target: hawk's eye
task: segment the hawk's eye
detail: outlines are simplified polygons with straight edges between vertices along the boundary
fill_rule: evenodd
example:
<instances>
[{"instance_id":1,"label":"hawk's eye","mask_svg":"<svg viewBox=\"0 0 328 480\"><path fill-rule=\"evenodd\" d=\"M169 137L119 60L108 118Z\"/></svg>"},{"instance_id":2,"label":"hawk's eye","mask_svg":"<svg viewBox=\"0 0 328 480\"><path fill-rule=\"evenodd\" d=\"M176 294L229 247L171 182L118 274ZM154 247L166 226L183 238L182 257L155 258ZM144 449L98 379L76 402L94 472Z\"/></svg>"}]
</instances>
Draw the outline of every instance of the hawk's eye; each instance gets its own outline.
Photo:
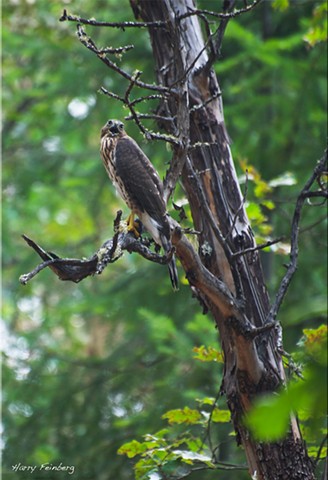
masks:
<instances>
[{"instance_id":1,"label":"hawk's eye","mask_svg":"<svg viewBox=\"0 0 328 480\"><path fill-rule=\"evenodd\" d=\"M110 120L107 122L107 126L110 127L111 127L113 123L112 120Z\"/></svg>"},{"instance_id":2,"label":"hawk's eye","mask_svg":"<svg viewBox=\"0 0 328 480\"><path fill-rule=\"evenodd\" d=\"M119 123L118 126L119 131L123 131L124 127L124 124L123 123Z\"/></svg>"}]
</instances>

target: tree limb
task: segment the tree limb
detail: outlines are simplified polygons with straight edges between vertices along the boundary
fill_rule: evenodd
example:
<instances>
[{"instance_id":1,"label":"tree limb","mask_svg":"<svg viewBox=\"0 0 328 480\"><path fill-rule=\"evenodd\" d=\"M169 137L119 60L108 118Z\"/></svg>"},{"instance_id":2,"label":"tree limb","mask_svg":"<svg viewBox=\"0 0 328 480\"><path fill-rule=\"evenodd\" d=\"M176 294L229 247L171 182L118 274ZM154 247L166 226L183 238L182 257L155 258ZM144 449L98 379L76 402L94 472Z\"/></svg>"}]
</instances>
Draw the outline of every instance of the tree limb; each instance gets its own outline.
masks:
<instances>
[{"instance_id":1,"label":"tree limb","mask_svg":"<svg viewBox=\"0 0 328 480\"><path fill-rule=\"evenodd\" d=\"M94 19L85 19L81 17L73 15L69 15L65 8L62 15L59 19L60 22L68 21L75 22L82 24L100 27L108 27L119 28L123 30L130 27L134 28L153 27L163 28L167 23L163 21L147 22L136 22L132 21L120 22L110 22L98 21Z\"/></svg>"},{"instance_id":2,"label":"tree limb","mask_svg":"<svg viewBox=\"0 0 328 480\"><path fill-rule=\"evenodd\" d=\"M45 268L49 267L56 275L60 280L78 283L87 277L97 274L101 274L107 265L116 261L122 256L125 250L130 253L135 252L150 261L161 264L166 264L171 260L173 252L169 255L162 256L155 253L150 250L141 239L140 236L137 240L134 234L128 231L125 222L120 222L122 212L119 211L114 222L114 227L115 233L113 237L105 242L89 259L60 258L57 254L45 250L26 235L22 235L23 238L30 247L34 249L43 260L43 262L30 272L20 276L19 281L24 285Z\"/></svg>"},{"instance_id":3,"label":"tree limb","mask_svg":"<svg viewBox=\"0 0 328 480\"><path fill-rule=\"evenodd\" d=\"M292 222L291 233L291 240L290 261L287 268L287 271L280 284L275 301L271 307L268 315L267 322L271 322L275 320L283 300L286 294L293 276L297 269L298 255L299 221L300 223L302 209L306 200L309 198L314 196L313 193L319 193L317 192L311 192L310 190L316 180L317 181L327 169L327 149L314 169L309 179L298 196ZM322 190L320 195L326 198L327 192Z\"/></svg>"}]
</instances>

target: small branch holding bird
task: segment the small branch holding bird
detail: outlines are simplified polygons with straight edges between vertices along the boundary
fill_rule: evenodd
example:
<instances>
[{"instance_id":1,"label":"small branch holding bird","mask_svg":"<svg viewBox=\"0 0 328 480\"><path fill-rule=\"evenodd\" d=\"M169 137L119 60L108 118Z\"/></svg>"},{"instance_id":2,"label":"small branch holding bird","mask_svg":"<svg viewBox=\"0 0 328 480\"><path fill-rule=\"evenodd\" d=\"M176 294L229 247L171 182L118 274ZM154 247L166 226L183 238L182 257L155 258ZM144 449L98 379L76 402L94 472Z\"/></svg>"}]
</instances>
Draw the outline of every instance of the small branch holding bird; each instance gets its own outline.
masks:
<instances>
[{"instance_id":1,"label":"small branch holding bird","mask_svg":"<svg viewBox=\"0 0 328 480\"><path fill-rule=\"evenodd\" d=\"M122 212L119 211L114 222L114 227L115 235L110 239L106 240L100 248L88 259L62 258L53 252L47 251L26 235L21 235L27 244L36 251L43 261L38 266L28 273L21 275L19 279L22 284L25 285L40 272L48 267L51 269L60 280L78 283L89 276L97 275L101 274L108 265L115 262L123 255L124 251L135 252L152 262L164 265L171 261L174 250L166 255L160 255L150 250L146 243L150 243L145 239L141 238L141 233L142 227L140 223L134 221L135 231L129 231L127 227L127 223L121 220Z\"/></svg>"}]
</instances>

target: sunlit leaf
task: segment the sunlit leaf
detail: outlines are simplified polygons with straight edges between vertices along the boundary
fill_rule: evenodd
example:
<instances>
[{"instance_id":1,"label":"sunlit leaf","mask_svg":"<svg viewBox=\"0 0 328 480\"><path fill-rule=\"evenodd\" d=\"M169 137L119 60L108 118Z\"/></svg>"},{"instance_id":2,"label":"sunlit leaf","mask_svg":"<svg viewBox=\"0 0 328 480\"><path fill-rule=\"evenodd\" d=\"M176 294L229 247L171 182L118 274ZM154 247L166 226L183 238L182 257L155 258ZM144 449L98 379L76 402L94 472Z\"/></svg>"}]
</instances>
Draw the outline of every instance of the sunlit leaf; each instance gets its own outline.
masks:
<instances>
[{"instance_id":1,"label":"sunlit leaf","mask_svg":"<svg viewBox=\"0 0 328 480\"><path fill-rule=\"evenodd\" d=\"M214 422L221 423L225 423L230 422L231 418L231 414L229 410L222 410L216 407L215 407L211 415L211 420Z\"/></svg>"},{"instance_id":2,"label":"sunlit leaf","mask_svg":"<svg viewBox=\"0 0 328 480\"><path fill-rule=\"evenodd\" d=\"M170 424L180 424L184 423L189 424L196 424L201 422L202 418L201 413L197 410L192 409L188 407L184 407L183 409L179 409L171 410L165 413L161 418L167 419Z\"/></svg>"},{"instance_id":3,"label":"sunlit leaf","mask_svg":"<svg viewBox=\"0 0 328 480\"><path fill-rule=\"evenodd\" d=\"M147 445L144 444L146 443L141 443L136 440L132 440L131 442L128 442L124 444L118 449L117 453L121 455L126 455L129 457L127 458L132 458L143 453L147 450Z\"/></svg>"},{"instance_id":4,"label":"sunlit leaf","mask_svg":"<svg viewBox=\"0 0 328 480\"><path fill-rule=\"evenodd\" d=\"M274 9L282 11L286 10L289 6L289 0L273 0L272 5L272 6Z\"/></svg>"},{"instance_id":5,"label":"sunlit leaf","mask_svg":"<svg viewBox=\"0 0 328 480\"><path fill-rule=\"evenodd\" d=\"M224 359L223 358L223 353L217 349L213 347L210 346L206 347L203 345L199 347L194 347L193 350L195 353L194 358L203 362L211 362L211 361L223 363Z\"/></svg>"},{"instance_id":6,"label":"sunlit leaf","mask_svg":"<svg viewBox=\"0 0 328 480\"><path fill-rule=\"evenodd\" d=\"M311 26L308 31L303 37L304 41L308 43L312 47L321 42L326 42L328 37L328 28L327 19L328 5L326 0L325 0L320 4L315 6L311 23Z\"/></svg>"},{"instance_id":7,"label":"sunlit leaf","mask_svg":"<svg viewBox=\"0 0 328 480\"><path fill-rule=\"evenodd\" d=\"M318 447L314 446L309 446L307 450L308 454L311 458L318 459L316 458L322 459L322 460L326 459L328 451L327 448L327 446L323 446L323 448L321 449L319 457L318 458L319 449Z\"/></svg>"},{"instance_id":8,"label":"sunlit leaf","mask_svg":"<svg viewBox=\"0 0 328 480\"><path fill-rule=\"evenodd\" d=\"M195 461L199 462L203 462L209 465L214 467L214 465L211 460L213 460L212 459L211 455L207 455L187 450L174 450L173 453L179 457L185 462L189 464L193 464Z\"/></svg>"},{"instance_id":9,"label":"sunlit leaf","mask_svg":"<svg viewBox=\"0 0 328 480\"><path fill-rule=\"evenodd\" d=\"M289 186L291 186L297 184L297 180L294 173L290 172L284 172L283 174L269 181L269 185L272 187Z\"/></svg>"}]
</instances>

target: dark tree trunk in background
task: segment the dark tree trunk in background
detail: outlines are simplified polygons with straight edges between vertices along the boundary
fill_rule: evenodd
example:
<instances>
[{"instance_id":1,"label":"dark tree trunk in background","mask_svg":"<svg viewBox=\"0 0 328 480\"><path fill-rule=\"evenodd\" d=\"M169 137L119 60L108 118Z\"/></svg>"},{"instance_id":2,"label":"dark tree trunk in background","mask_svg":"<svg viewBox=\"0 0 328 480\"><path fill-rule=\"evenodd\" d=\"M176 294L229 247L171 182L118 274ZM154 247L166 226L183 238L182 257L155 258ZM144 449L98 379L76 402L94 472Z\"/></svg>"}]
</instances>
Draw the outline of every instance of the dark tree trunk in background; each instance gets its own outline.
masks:
<instances>
[{"instance_id":1,"label":"dark tree trunk in background","mask_svg":"<svg viewBox=\"0 0 328 480\"><path fill-rule=\"evenodd\" d=\"M236 252L255 246L254 237L243 204L243 198L238 184L224 121L221 95L217 79L212 69L212 64L218 54L219 45L213 45L210 55L204 48L204 42L197 15L193 15L177 21L176 17L189 12L188 8L195 9L192 0L131 1L134 13L147 22L161 20L169 21L166 28L149 28L155 63L158 84L172 88L172 92L160 106L160 115L176 118L171 122L164 122L159 126L180 139L181 146L175 148L174 163L183 168L180 176L190 205L195 229L200 232L198 256L194 261L211 272L213 281L226 286L239 308L227 308L227 303L214 294L208 282L187 258L179 240L175 241L176 250L190 283L211 312L219 329L225 360L223 387L231 413L238 440L244 447L251 475L258 479L314 479L313 466L306 452L297 423L291 418L290 430L285 439L279 442L265 443L254 441L240 420L258 394L274 391L285 382L283 367L278 350L278 330L261 328L266 324L269 311L269 300L257 251L235 256ZM223 19L217 37L217 41L222 37L227 20ZM166 190L169 194L173 187L166 183ZM198 143L194 148L187 148Z\"/></svg>"}]
</instances>

